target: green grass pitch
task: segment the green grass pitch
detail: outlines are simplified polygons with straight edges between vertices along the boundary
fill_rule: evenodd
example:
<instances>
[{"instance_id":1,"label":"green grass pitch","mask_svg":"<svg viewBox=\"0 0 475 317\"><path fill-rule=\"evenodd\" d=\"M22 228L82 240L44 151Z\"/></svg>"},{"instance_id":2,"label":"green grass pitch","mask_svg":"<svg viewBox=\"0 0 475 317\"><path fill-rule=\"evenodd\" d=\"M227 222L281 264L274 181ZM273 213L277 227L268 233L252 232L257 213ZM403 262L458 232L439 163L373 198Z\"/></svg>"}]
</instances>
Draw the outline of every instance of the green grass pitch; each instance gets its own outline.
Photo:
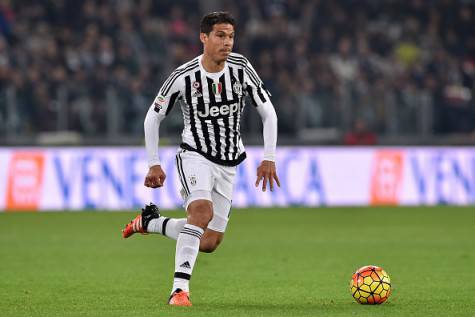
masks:
<instances>
[{"instance_id":1,"label":"green grass pitch","mask_svg":"<svg viewBox=\"0 0 475 317\"><path fill-rule=\"evenodd\" d=\"M223 243L215 253L199 255L191 283L193 307L170 307L165 304L170 291L174 264L174 241L158 235L135 235L128 240L121 239L120 228L133 217L133 213L85 212L45 213L0 213L0 316L9 316L297 316L471 316L475 311L475 208L464 207L410 208L395 207L391 208L327 208L247 209L234 211ZM349 294L349 280L355 269L368 264L381 265L391 276L392 294L386 303L378 306L358 305ZM165 212L170 216L183 216L183 212Z\"/></svg>"}]
</instances>

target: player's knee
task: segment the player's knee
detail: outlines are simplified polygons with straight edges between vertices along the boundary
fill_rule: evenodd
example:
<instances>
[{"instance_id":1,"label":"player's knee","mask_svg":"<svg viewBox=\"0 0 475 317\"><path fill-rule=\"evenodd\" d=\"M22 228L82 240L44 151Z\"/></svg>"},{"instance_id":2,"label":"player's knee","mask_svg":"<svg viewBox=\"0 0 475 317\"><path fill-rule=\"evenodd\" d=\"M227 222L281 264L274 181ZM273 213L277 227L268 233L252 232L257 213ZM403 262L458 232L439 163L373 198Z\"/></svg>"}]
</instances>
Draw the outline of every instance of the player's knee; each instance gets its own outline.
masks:
<instances>
[{"instance_id":1,"label":"player's knee","mask_svg":"<svg viewBox=\"0 0 475 317\"><path fill-rule=\"evenodd\" d=\"M207 200L198 200L191 203L188 208L188 222L195 225L205 229L211 220L213 216L212 203Z\"/></svg>"}]
</instances>

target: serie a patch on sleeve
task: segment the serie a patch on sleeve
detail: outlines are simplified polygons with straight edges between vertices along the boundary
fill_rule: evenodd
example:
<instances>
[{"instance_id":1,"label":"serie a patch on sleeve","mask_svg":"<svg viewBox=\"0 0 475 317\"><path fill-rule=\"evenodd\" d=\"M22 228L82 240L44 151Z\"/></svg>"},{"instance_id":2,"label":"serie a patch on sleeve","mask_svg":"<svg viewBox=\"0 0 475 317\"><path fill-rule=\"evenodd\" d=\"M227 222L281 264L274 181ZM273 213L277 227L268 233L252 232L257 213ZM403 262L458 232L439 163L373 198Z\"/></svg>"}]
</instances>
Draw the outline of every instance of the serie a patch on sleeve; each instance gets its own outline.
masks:
<instances>
[{"instance_id":1,"label":"serie a patch on sleeve","mask_svg":"<svg viewBox=\"0 0 475 317\"><path fill-rule=\"evenodd\" d=\"M165 98L162 96L157 96L157 97L154 102L154 111L158 113L164 107L165 103Z\"/></svg>"}]
</instances>

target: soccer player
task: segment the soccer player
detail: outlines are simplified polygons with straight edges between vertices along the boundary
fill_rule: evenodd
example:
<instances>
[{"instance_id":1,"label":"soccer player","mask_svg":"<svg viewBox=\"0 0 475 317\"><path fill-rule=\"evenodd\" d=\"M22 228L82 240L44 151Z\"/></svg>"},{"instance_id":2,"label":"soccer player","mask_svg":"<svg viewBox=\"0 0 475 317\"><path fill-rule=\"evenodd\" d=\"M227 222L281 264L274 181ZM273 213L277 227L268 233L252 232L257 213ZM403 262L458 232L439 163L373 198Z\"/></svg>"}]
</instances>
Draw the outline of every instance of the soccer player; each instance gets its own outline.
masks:
<instances>
[{"instance_id":1,"label":"soccer player","mask_svg":"<svg viewBox=\"0 0 475 317\"><path fill-rule=\"evenodd\" d=\"M127 238L135 233L158 233L176 240L175 269L172 291L168 302L170 305L191 306L189 294L189 282L199 252L213 252L222 241L229 218L233 189L237 166L246 156L240 134L240 120L244 105L245 96L249 96L263 121L264 151L263 159L257 170L256 188L262 183L262 191L266 191L267 184L272 192L275 183L280 186L275 164L275 156L277 136L277 117L269 93L247 59L240 54L232 53L235 31L235 21L228 12L214 12L203 17L200 29L200 39L203 44L203 54L176 69L164 83L147 113L144 124L146 147L148 158L149 170L144 183L146 187L157 188L163 186L166 177L158 155L159 125L172 109L175 104L180 104L184 120L184 129L182 133L182 142L176 156L177 171L182 185L181 191L188 218L174 219L162 216L154 204L147 205L138 216L127 225L123 231L123 237Z\"/></svg>"}]
</instances>

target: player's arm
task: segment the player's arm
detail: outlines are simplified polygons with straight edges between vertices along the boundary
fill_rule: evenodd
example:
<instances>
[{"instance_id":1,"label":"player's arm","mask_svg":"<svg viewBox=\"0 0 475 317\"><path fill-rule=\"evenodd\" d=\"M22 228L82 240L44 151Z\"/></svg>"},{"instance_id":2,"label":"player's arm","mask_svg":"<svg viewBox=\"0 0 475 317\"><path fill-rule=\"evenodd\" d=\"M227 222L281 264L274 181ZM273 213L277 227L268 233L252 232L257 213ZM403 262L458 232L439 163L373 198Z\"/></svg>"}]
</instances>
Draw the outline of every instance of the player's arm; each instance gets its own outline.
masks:
<instances>
[{"instance_id":1,"label":"player's arm","mask_svg":"<svg viewBox=\"0 0 475 317\"><path fill-rule=\"evenodd\" d=\"M144 122L145 144L147 154L149 170L145 178L144 185L147 187L155 188L163 186L166 177L165 173L161 167L161 161L158 153L159 135L159 129L161 121L167 116L180 96L180 77L170 84L171 75L168 81L167 80L160 90L154 101L147 112Z\"/></svg>"},{"instance_id":2,"label":"player's arm","mask_svg":"<svg viewBox=\"0 0 475 317\"><path fill-rule=\"evenodd\" d=\"M257 177L255 185L257 187L262 180L262 191L266 191L268 182L271 191L274 191L274 180L280 188L280 182L276 170L275 160L276 156L277 130L277 116L273 105L270 99L270 94L264 87L262 82L253 68L249 62L245 69L245 76L247 84L247 92L250 97L260 116L263 123L264 153L264 158L257 170Z\"/></svg>"}]
</instances>

